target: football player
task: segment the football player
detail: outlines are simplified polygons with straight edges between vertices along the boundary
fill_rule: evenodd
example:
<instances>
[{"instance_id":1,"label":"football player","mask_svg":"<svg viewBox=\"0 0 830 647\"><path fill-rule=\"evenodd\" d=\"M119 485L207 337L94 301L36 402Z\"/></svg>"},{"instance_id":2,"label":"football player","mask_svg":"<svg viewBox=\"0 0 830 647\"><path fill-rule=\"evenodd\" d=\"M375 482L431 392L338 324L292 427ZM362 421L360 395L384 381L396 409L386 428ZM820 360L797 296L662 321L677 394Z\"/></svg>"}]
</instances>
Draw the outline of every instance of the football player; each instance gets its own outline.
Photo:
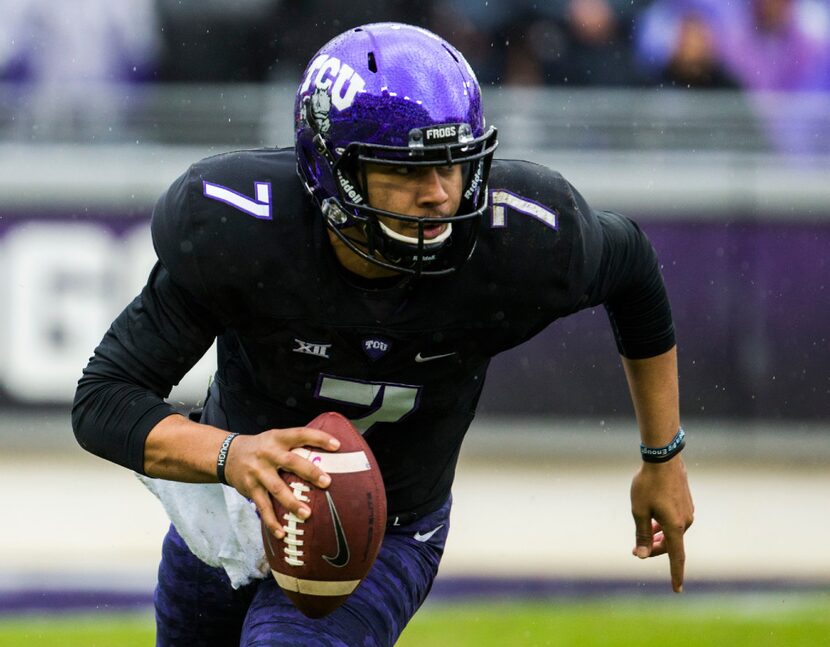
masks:
<instances>
[{"instance_id":1,"label":"football player","mask_svg":"<svg viewBox=\"0 0 830 647\"><path fill-rule=\"evenodd\" d=\"M289 450L304 445L336 450L331 435L302 426L321 412L335 409L351 419L365 436L381 468L388 497L388 531L373 570L345 605L320 621L300 615L270 577L233 588L226 572L196 557L175 526L165 538L155 598L159 645L392 645L431 589L447 536L453 477L462 440L475 414L490 358L530 338L558 318L603 303L609 313L636 409L643 460L631 490L638 558L669 553L672 588L681 591L684 571L684 533L693 520L693 507L682 459L674 328L655 252L637 225L619 214L596 211L558 173L530 162L493 160L498 131L484 120L479 84L462 54L438 36L414 26L384 23L353 28L325 45L308 64L295 98L295 148L234 151L197 162L177 179L157 203L151 223L158 260L143 291L113 322L80 379L73 411L73 429L83 448L144 475L173 481L227 483L255 504L267 528L279 538L284 533L269 501L269 493L303 519L309 512L277 474L282 468L325 488L331 477ZM218 367L199 423L179 414L163 399L218 338Z\"/></svg>"}]
</instances>

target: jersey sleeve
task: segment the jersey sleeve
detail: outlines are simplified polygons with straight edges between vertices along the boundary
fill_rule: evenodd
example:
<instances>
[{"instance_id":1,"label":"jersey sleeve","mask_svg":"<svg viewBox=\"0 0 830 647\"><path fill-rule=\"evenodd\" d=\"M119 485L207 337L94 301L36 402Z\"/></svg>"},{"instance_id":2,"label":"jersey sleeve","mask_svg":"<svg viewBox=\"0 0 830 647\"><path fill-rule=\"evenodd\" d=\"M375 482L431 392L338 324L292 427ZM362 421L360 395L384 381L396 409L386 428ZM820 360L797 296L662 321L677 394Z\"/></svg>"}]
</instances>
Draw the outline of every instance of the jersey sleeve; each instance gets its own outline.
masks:
<instances>
[{"instance_id":1,"label":"jersey sleeve","mask_svg":"<svg viewBox=\"0 0 830 647\"><path fill-rule=\"evenodd\" d=\"M656 356L671 349L675 344L675 334L670 304L655 250L644 233L632 220L614 212L593 212L594 226L600 234L593 245L584 252L600 260L590 264L593 269L579 308L603 304L607 310L620 354L629 359L640 359Z\"/></svg>"},{"instance_id":2,"label":"jersey sleeve","mask_svg":"<svg viewBox=\"0 0 830 647\"><path fill-rule=\"evenodd\" d=\"M144 443L151 429L162 419L176 410L164 401L171 390L203 355L223 329L221 319L210 305L210 300L201 276L195 245L188 230L188 174L175 182L159 201L153 215L153 239L159 259L141 293L115 320L96 349L78 384L72 411L73 430L80 445L90 452L143 474Z\"/></svg>"},{"instance_id":3,"label":"jersey sleeve","mask_svg":"<svg viewBox=\"0 0 830 647\"><path fill-rule=\"evenodd\" d=\"M655 356L669 350L674 344L674 330L669 302L654 249L644 234L634 222L619 214L595 210L563 176L545 166L519 160L495 160L491 184L491 226L484 236L477 274L501 286L497 313L484 312L483 316L504 315L504 337L495 334L490 350L500 352L527 340L556 320L586 308L603 305L608 313L619 351L625 357L635 359Z\"/></svg>"}]
</instances>

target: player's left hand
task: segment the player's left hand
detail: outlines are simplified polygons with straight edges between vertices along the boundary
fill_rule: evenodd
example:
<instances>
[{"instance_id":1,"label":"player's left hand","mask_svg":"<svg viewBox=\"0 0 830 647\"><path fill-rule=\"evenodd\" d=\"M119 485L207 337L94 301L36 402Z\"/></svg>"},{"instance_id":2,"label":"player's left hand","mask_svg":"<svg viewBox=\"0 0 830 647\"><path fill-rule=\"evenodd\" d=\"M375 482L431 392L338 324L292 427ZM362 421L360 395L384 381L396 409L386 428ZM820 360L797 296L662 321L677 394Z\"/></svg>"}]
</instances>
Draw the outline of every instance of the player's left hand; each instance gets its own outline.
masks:
<instances>
[{"instance_id":1,"label":"player's left hand","mask_svg":"<svg viewBox=\"0 0 830 647\"><path fill-rule=\"evenodd\" d=\"M635 521L636 543L632 553L642 559L667 553L669 557L672 587L675 592L681 592L683 587L685 560L684 533L693 524L694 506L689 488L685 467L679 455L664 463L644 463L632 481L631 490L632 513Z\"/></svg>"}]
</instances>

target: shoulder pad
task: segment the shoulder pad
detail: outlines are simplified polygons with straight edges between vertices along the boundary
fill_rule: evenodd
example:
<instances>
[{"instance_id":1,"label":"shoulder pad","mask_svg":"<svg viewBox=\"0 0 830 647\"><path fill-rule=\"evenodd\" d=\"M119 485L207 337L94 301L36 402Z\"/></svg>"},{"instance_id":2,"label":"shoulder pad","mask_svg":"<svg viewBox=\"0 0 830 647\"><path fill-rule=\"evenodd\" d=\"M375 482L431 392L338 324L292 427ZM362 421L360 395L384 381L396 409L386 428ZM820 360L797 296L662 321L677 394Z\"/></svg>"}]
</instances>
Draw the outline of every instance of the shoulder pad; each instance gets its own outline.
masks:
<instances>
[{"instance_id":1,"label":"shoulder pad","mask_svg":"<svg viewBox=\"0 0 830 647\"><path fill-rule=\"evenodd\" d=\"M280 272L280 264L291 264L292 246L306 244L314 220L308 215L311 207L296 173L296 164L292 149L263 149L226 153L201 160L193 165L169 187L156 204L153 214L151 228L156 253L174 281L204 302L209 303L222 291L247 290L265 272Z\"/></svg>"},{"instance_id":2,"label":"shoulder pad","mask_svg":"<svg viewBox=\"0 0 830 647\"><path fill-rule=\"evenodd\" d=\"M586 283L595 272L602 255L602 233L595 213L576 189L559 173L539 164L515 160L494 160L488 188L490 202L489 221L482 224L487 232L483 238L496 248L491 254L503 272L514 275L517 281L531 281L539 286L540 296L556 293L556 303L562 306L580 298Z\"/></svg>"}]
</instances>

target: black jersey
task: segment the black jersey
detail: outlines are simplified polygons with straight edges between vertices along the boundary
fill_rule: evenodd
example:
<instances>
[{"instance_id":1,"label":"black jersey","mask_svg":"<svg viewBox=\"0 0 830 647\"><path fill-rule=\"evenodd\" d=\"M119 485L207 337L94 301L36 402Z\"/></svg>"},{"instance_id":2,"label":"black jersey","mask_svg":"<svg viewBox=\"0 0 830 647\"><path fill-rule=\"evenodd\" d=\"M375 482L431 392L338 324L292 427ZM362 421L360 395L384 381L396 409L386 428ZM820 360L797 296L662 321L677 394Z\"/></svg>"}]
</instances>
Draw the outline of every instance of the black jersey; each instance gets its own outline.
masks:
<instances>
[{"instance_id":1,"label":"black jersey","mask_svg":"<svg viewBox=\"0 0 830 647\"><path fill-rule=\"evenodd\" d=\"M198 162L174 183L157 204L152 221L153 240L159 259L144 290L113 323L80 380L73 417L76 435L84 448L142 473L144 439L155 424L174 410L162 400L218 337L218 370L215 378L230 430L250 434L273 428L301 426L327 409L342 412L363 432L380 465L387 490L390 514L422 513L436 509L448 497L462 439L473 418L490 357L524 341L558 318L601 302L608 307L621 353L630 357L650 357L672 348L674 337L668 304L654 252L636 225L619 215L592 211L578 193L559 174L529 162L495 160L489 179L490 207L482 223L473 257L455 273L441 277L406 279L392 286L351 278L335 259L323 221L298 179L292 149L231 152Z\"/></svg>"}]
</instances>

